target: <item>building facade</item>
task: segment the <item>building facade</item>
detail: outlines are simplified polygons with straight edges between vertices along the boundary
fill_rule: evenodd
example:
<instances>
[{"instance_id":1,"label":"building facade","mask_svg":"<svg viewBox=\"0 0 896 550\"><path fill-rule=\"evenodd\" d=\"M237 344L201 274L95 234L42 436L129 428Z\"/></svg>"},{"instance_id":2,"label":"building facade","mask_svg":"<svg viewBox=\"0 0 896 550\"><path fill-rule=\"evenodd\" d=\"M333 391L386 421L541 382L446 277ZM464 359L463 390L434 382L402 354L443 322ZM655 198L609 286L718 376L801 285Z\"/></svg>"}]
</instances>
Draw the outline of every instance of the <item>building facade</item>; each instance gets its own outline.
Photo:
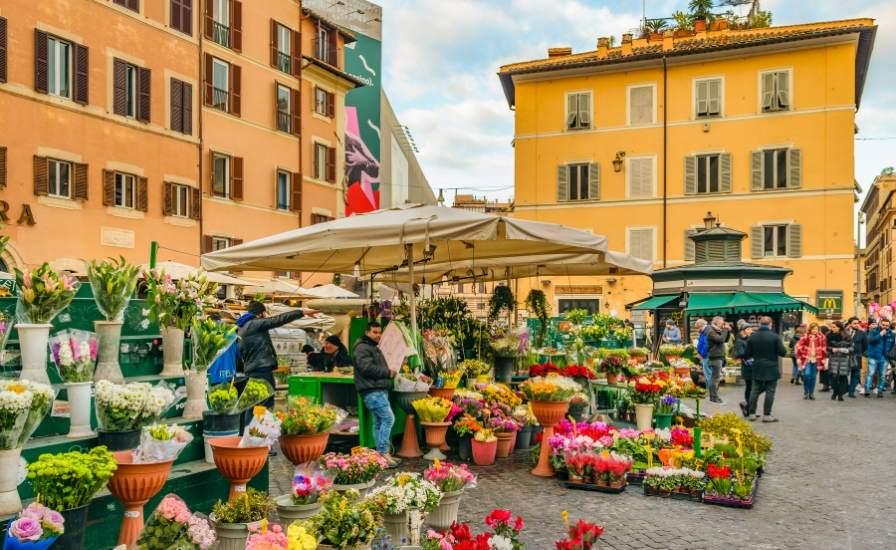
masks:
<instances>
[{"instance_id":1,"label":"building facade","mask_svg":"<svg viewBox=\"0 0 896 550\"><path fill-rule=\"evenodd\" d=\"M678 37L672 32L640 40L624 34L620 47L610 48L608 38L599 38L596 51L575 54L568 48L551 48L546 59L511 64L500 68L499 79L515 115L515 216L581 227L608 236L610 248L651 260L657 268L681 265L693 258L692 223L712 211L724 225L749 234L747 262L772 263L794 271L786 283L787 293L813 304L821 297L839 295L842 311L852 312L855 253L853 234L855 114L861 99L876 28L872 19L855 20L746 30L714 28ZM650 290L648 277L608 277L552 280L545 288L557 312L570 304L622 314L626 304L646 296Z\"/></svg>"},{"instance_id":2,"label":"building facade","mask_svg":"<svg viewBox=\"0 0 896 550\"><path fill-rule=\"evenodd\" d=\"M864 264L864 302L876 302L883 305L896 302L896 291L893 287L896 274L896 264L894 260L896 244L896 189L896 174L882 174L875 179L861 207L861 211L865 218L865 248L863 252Z\"/></svg>"}]
</instances>

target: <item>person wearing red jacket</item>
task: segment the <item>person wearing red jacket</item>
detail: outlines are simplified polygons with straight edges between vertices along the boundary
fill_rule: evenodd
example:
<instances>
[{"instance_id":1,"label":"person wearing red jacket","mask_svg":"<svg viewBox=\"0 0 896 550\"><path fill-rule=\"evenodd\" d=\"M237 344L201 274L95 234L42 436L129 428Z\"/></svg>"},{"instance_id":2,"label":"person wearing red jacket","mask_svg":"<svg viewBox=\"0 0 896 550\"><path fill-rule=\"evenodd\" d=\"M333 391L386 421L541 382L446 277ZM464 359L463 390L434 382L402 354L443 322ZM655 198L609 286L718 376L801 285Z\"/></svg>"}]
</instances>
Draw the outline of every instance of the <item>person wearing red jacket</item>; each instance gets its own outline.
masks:
<instances>
[{"instance_id":1,"label":"person wearing red jacket","mask_svg":"<svg viewBox=\"0 0 896 550\"><path fill-rule=\"evenodd\" d=\"M811 323L807 332L799 341L795 348L795 352L798 366L802 374L805 400L814 400L815 387L819 366L823 366L827 358L827 344L825 336L819 330L818 323Z\"/></svg>"}]
</instances>

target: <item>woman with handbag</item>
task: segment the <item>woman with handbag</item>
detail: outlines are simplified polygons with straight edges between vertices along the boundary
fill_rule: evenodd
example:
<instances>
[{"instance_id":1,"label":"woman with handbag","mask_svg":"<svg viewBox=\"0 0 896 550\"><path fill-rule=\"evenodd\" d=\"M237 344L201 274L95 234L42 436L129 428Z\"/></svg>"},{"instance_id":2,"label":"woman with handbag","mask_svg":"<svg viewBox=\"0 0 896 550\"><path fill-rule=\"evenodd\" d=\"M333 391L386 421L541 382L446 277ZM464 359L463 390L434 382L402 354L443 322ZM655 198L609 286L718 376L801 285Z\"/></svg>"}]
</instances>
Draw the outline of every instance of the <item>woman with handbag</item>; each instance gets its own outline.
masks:
<instances>
[{"instance_id":1,"label":"woman with handbag","mask_svg":"<svg viewBox=\"0 0 896 550\"><path fill-rule=\"evenodd\" d=\"M844 324L840 321L835 321L831 327L831 331L827 339L827 348L829 359L829 373L832 389L832 400L844 401L843 397L848 389L848 379L854 358L853 350L854 346L851 336L844 330Z\"/></svg>"}]
</instances>

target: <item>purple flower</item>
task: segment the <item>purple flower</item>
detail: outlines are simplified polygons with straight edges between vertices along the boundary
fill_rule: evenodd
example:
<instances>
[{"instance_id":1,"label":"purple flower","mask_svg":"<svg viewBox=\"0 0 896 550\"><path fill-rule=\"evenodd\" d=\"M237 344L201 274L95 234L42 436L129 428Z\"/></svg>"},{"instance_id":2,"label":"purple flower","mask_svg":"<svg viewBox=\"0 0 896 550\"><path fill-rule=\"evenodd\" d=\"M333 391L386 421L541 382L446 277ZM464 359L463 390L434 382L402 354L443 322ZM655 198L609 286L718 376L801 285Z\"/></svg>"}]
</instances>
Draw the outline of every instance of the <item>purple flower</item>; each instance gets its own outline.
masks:
<instances>
[{"instance_id":1,"label":"purple flower","mask_svg":"<svg viewBox=\"0 0 896 550\"><path fill-rule=\"evenodd\" d=\"M39 520L36 520L30 517L21 517L13 522L9 528L9 533L20 541L36 541L40 539L43 533Z\"/></svg>"}]
</instances>

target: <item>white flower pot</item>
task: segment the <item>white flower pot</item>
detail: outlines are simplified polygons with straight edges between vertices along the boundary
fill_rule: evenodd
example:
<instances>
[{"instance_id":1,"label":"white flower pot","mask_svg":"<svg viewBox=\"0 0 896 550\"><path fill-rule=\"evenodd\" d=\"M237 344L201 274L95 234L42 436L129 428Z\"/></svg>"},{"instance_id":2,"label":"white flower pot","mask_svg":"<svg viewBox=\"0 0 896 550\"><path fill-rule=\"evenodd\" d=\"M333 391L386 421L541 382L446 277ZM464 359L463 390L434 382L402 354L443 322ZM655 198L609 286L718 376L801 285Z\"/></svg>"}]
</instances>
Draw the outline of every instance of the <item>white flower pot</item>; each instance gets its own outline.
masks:
<instances>
[{"instance_id":1,"label":"white flower pot","mask_svg":"<svg viewBox=\"0 0 896 550\"><path fill-rule=\"evenodd\" d=\"M245 550L247 540L250 533L250 528L258 528L262 522L244 523L216 523L212 514L211 519L217 535L217 544L216 548L219 550Z\"/></svg>"},{"instance_id":2,"label":"white flower pot","mask_svg":"<svg viewBox=\"0 0 896 550\"><path fill-rule=\"evenodd\" d=\"M0 450L0 517L5 517L15 515L22 510L22 504L17 490L19 478L21 448L6 450Z\"/></svg>"},{"instance_id":3,"label":"white flower pot","mask_svg":"<svg viewBox=\"0 0 896 550\"><path fill-rule=\"evenodd\" d=\"M67 437L74 438L90 437L95 435L91 428L91 396L92 382L83 382L81 383L66 383L65 386L67 392L70 411L70 428Z\"/></svg>"},{"instance_id":4,"label":"white flower pot","mask_svg":"<svg viewBox=\"0 0 896 550\"><path fill-rule=\"evenodd\" d=\"M161 373L162 376L184 376L183 361L184 331L173 327L162 327L161 331L163 350L163 369Z\"/></svg>"},{"instance_id":5,"label":"white flower pot","mask_svg":"<svg viewBox=\"0 0 896 550\"><path fill-rule=\"evenodd\" d=\"M311 504L299 505L292 504L292 495L287 494L277 497L275 500L277 504L278 517L281 525L286 526L295 521L307 519L313 516L321 509L322 505L319 501Z\"/></svg>"},{"instance_id":6,"label":"white flower pot","mask_svg":"<svg viewBox=\"0 0 896 550\"><path fill-rule=\"evenodd\" d=\"M383 518L383 523L384 529L391 539L392 544L398 548L409 545L418 544L420 537L420 526L416 526L416 537L413 536L411 524L410 510L400 514L385 514Z\"/></svg>"},{"instance_id":7,"label":"white flower pot","mask_svg":"<svg viewBox=\"0 0 896 550\"><path fill-rule=\"evenodd\" d=\"M119 356L121 333L123 321L95 321L94 325L98 340L98 355L96 368L93 380L107 380L121 385L124 381L119 362Z\"/></svg>"},{"instance_id":8,"label":"white flower pot","mask_svg":"<svg viewBox=\"0 0 896 550\"><path fill-rule=\"evenodd\" d=\"M19 340L22 369L20 378L46 384L50 383L47 370L49 330L53 328L51 324L35 324L21 323L16 325Z\"/></svg>"},{"instance_id":9,"label":"white flower pot","mask_svg":"<svg viewBox=\"0 0 896 550\"><path fill-rule=\"evenodd\" d=\"M643 404L639 403L635 405L636 421L637 429L641 431L649 430L652 426L653 412L654 404Z\"/></svg>"},{"instance_id":10,"label":"white flower pot","mask_svg":"<svg viewBox=\"0 0 896 550\"><path fill-rule=\"evenodd\" d=\"M184 419L197 419L202 418L202 413L207 410L206 397L206 392L208 385L208 378L206 370L197 371L189 370L184 374L187 393L187 398L184 410L182 415Z\"/></svg>"},{"instance_id":11,"label":"white flower pot","mask_svg":"<svg viewBox=\"0 0 896 550\"><path fill-rule=\"evenodd\" d=\"M459 491L443 493L439 506L427 516L427 524L432 527L438 529L447 529L458 519L459 505L464 491Z\"/></svg>"}]
</instances>

